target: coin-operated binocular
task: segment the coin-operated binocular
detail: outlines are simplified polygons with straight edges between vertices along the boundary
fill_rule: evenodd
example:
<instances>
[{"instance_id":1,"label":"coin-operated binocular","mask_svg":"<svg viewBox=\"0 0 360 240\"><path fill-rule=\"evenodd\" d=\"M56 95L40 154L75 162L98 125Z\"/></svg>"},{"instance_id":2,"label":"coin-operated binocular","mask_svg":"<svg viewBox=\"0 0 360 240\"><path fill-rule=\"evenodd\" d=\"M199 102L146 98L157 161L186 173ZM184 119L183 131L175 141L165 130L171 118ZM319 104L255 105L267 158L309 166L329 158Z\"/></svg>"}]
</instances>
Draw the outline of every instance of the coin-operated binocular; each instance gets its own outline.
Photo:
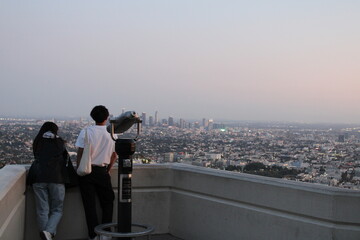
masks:
<instances>
[{"instance_id":1,"label":"coin-operated binocular","mask_svg":"<svg viewBox=\"0 0 360 240\"><path fill-rule=\"evenodd\" d=\"M107 126L107 130L111 135L111 136L115 142L117 140L114 138L114 134L121 134L125 132L129 129L135 124L137 124L137 130L138 128L137 134L135 138L135 141L138 137L140 132L141 121L142 122L136 112L132 111L127 111L129 112L125 112L117 117L111 117L109 121L110 125Z\"/></svg>"},{"instance_id":2,"label":"coin-operated binocular","mask_svg":"<svg viewBox=\"0 0 360 240\"><path fill-rule=\"evenodd\" d=\"M132 203L132 177L133 161L132 156L135 152L135 143L140 134L141 126L141 121L138 115L133 111L127 111L117 117L112 117L108 122L107 130L111 135L112 138L115 142L115 150L118 156L118 221L117 223L103 224L95 228L95 232L102 235L121 238L130 240L132 237L137 236L147 235L154 230L151 226L136 224L132 224L132 218L131 214L132 208L131 201ZM135 123L137 126L137 133L135 138L121 138L121 135L131 128ZM145 231L136 233L132 233L132 225L134 226L145 228ZM103 230L103 228L107 228L117 226L117 232L111 232ZM117 135L116 139L114 135Z\"/></svg>"}]
</instances>

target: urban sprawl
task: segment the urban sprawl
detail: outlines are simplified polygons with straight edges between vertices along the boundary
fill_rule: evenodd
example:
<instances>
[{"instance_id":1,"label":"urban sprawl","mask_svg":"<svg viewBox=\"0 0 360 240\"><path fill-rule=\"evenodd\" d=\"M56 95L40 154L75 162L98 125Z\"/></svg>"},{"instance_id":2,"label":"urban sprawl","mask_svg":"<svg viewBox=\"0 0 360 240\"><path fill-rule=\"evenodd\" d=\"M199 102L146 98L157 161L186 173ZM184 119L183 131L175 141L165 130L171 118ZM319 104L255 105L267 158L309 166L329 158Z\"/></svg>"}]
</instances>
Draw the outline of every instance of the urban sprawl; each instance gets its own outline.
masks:
<instances>
[{"instance_id":1,"label":"urban sprawl","mask_svg":"<svg viewBox=\"0 0 360 240\"><path fill-rule=\"evenodd\" d=\"M156 113L154 118L142 114L142 130L136 146L134 157L134 163L145 164L175 162L219 169L288 179L316 184L323 184L331 186L360 190L360 126L340 124L334 125L293 123L217 122L210 119L203 119L199 121L187 121L183 119L177 121L171 117L158 121ZM8 164L28 164L33 161L32 142L40 127L47 120L0 118L0 168ZM88 119L70 120L53 120L59 127L59 134L67 143L67 148L74 161L76 153L75 142L80 131L84 127L93 123ZM136 128L134 127L121 137L132 137L136 135Z\"/></svg>"}]
</instances>

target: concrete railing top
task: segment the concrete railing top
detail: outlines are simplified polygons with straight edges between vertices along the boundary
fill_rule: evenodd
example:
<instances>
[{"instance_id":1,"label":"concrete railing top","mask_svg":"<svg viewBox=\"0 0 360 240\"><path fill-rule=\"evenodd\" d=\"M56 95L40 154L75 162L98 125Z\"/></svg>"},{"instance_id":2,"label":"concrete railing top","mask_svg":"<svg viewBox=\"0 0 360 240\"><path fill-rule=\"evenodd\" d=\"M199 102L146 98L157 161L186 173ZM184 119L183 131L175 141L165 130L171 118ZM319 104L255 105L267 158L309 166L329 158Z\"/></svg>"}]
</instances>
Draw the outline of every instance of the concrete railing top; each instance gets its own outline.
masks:
<instances>
[{"instance_id":1,"label":"concrete railing top","mask_svg":"<svg viewBox=\"0 0 360 240\"><path fill-rule=\"evenodd\" d=\"M8 165L1 169L0 170L0 199L3 199L8 192L11 191L18 181L21 176L26 172L24 165ZM25 186L21 186L24 188L25 190Z\"/></svg>"},{"instance_id":2,"label":"concrete railing top","mask_svg":"<svg viewBox=\"0 0 360 240\"><path fill-rule=\"evenodd\" d=\"M24 222L25 196L24 194L26 189L25 182L26 174L26 170L24 166L10 165L12 166L6 166L0 170L0 240L13 239L22 239L24 230Z\"/></svg>"},{"instance_id":3,"label":"concrete railing top","mask_svg":"<svg viewBox=\"0 0 360 240\"><path fill-rule=\"evenodd\" d=\"M154 169L162 169L166 168L178 171L186 171L199 174L204 174L210 176L215 176L221 178L225 178L255 183L259 183L268 185L273 186L283 187L319 193L333 195L349 195L360 196L360 191L343 188L329 186L322 184L301 182L297 181L284 179L267 177L263 176L249 174L215 169L196 166L186 164L176 163L167 163L163 164L148 164L134 165L138 169L144 168L145 169L149 168Z\"/></svg>"}]
</instances>

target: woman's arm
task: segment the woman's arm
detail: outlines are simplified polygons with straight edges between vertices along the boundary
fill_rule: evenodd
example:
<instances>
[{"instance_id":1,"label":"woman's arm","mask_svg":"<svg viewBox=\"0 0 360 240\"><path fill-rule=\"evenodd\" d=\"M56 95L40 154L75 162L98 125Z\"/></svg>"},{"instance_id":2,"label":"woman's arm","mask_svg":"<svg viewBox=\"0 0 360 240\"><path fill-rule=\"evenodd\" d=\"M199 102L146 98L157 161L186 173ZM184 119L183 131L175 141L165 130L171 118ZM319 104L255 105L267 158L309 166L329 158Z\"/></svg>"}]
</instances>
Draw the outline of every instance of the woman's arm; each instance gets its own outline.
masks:
<instances>
[{"instance_id":1,"label":"woman's arm","mask_svg":"<svg viewBox=\"0 0 360 240\"><path fill-rule=\"evenodd\" d=\"M85 148L80 148L80 146L77 151L77 162L76 160L77 164L77 168L80 164L81 159L84 149Z\"/></svg>"}]
</instances>

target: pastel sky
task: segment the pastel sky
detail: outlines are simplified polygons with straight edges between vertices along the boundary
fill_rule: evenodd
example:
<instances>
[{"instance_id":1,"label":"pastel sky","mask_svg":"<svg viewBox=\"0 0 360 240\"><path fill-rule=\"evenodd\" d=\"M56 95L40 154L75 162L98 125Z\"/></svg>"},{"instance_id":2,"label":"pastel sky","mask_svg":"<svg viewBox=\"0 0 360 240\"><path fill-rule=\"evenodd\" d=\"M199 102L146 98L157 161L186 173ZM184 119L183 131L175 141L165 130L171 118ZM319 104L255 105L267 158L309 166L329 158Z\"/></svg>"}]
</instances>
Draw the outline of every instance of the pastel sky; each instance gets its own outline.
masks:
<instances>
[{"instance_id":1,"label":"pastel sky","mask_svg":"<svg viewBox=\"0 0 360 240\"><path fill-rule=\"evenodd\" d=\"M43 0L26 1L2 0L0 6L0 116L54 116L87 117L92 107L99 104L107 106L112 114L118 115L122 108L152 115L157 110L161 119L170 116L175 118L196 119L206 118L236 120L326 122L360 123L360 0L273 0L254 0L250 1L232 0L133 0L129 1L113 0L102 1L82 0L47 1Z\"/></svg>"}]
</instances>

